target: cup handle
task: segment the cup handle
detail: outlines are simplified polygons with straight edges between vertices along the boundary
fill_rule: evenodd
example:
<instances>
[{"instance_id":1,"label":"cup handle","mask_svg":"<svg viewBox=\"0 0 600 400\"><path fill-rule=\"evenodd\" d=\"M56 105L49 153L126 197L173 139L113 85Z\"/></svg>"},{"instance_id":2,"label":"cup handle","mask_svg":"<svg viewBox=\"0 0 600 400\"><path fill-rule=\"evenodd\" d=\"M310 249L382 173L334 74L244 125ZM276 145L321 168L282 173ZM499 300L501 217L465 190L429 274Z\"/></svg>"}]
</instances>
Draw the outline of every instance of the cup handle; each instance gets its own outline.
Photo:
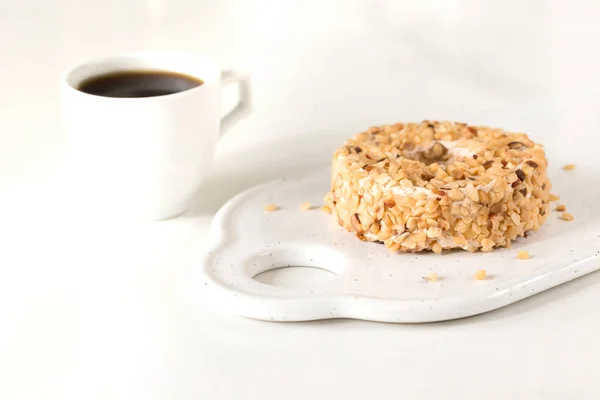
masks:
<instances>
[{"instance_id":1,"label":"cup handle","mask_svg":"<svg viewBox=\"0 0 600 400\"><path fill-rule=\"evenodd\" d=\"M238 90L238 101L234 108L222 117L221 122L221 135L227 132L235 124L249 113L251 109L251 93L249 76L233 70L223 70L221 73L221 88L230 84L237 84Z\"/></svg>"}]
</instances>

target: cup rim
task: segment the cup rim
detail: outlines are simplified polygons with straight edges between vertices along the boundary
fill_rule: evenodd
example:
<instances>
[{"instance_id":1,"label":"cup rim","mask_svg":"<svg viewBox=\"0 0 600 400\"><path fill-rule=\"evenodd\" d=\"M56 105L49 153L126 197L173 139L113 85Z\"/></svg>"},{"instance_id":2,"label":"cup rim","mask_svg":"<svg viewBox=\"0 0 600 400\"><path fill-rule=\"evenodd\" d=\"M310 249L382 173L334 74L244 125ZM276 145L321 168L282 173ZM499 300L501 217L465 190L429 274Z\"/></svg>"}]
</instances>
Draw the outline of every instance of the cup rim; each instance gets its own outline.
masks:
<instances>
[{"instance_id":1,"label":"cup rim","mask_svg":"<svg viewBox=\"0 0 600 400\"><path fill-rule=\"evenodd\" d=\"M101 99L112 101L147 101L185 96L199 91L206 86L220 83L220 78L221 70L218 64L210 58L194 52L188 51L161 49L147 49L113 55L104 56L91 59L76 65L63 74L61 81L62 86L67 88L70 91L86 97ZM196 63L205 67L211 70L206 74L210 77L198 76L203 74L191 73L182 69L161 67L147 67L148 70L157 70L170 71L194 77L203 81L203 84L193 88L170 94L158 96L144 97L109 97L91 94L82 91L78 89L77 85L86 79L99 74L87 73L84 71L103 65L128 61L136 61L152 63L156 57L161 57L186 59L192 63ZM109 69L114 72L129 70L125 67L114 67ZM76 79L77 74L82 74L83 78Z\"/></svg>"}]
</instances>

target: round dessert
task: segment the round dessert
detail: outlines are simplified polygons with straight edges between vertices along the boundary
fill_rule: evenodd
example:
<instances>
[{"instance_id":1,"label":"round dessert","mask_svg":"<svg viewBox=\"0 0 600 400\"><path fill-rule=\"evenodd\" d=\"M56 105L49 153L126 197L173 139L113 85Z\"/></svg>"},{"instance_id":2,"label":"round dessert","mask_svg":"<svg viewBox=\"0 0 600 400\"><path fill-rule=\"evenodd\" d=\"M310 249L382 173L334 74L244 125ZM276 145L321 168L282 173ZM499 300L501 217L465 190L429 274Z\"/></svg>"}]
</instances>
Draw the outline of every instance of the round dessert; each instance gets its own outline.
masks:
<instances>
[{"instance_id":1,"label":"round dessert","mask_svg":"<svg viewBox=\"0 0 600 400\"><path fill-rule=\"evenodd\" d=\"M511 241L531 230L538 230L547 217L551 185L546 175L547 163L543 146L534 142L524 133L510 133L502 130L451 122L424 121L420 123L397 124L373 127L349 140L333 154L331 190L325 198L325 210L335 215L339 224L362 240L382 242L392 251L416 252L428 249L440 254L443 249L461 248L470 251L490 251L497 247L510 247Z\"/></svg>"}]
</instances>

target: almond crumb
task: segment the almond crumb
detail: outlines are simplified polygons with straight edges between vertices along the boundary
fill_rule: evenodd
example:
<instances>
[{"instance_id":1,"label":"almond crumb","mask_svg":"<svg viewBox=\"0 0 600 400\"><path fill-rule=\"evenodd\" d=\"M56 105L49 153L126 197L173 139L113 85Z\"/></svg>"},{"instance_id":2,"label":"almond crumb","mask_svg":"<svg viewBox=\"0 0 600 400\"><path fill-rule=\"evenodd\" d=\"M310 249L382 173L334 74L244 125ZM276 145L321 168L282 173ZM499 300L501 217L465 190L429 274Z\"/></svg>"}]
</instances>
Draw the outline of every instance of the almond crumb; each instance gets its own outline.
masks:
<instances>
[{"instance_id":1,"label":"almond crumb","mask_svg":"<svg viewBox=\"0 0 600 400\"><path fill-rule=\"evenodd\" d=\"M485 280L487 276L487 274L486 270L482 269L475 272L474 277L475 280Z\"/></svg>"},{"instance_id":2,"label":"almond crumb","mask_svg":"<svg viewBox=\"0 0 600 400\"><path fill-rule=\"evenodd\" d=\"M555 209L557 211L562 212L566 211L566 206L563 204L558 204Z\"/></svg>"},{"instance_id":3,"label":"almond crumb","mask_svg":"<svg viewBox=\"0 0 600 400\"><path fill-rule=\"evenodd\" d=\"M271 212L277 210L279 207L277 205L273 204L269 204L264 207L264 211L267 212Z\"/></svg>"},{"instance_id":4,"label":"almond crumb","mask_svg":"<svg viewBox=\"0 0 600 400\"><path fill-rule=\"evenodd\" d=\"M331 208L327 205L325 205L327 204L323 205L322 210L327 213L329 214L333 213L332 212Z\"/></svg>"},{"instance_id":5,"label":"almond crumb","mask_svg":"<svg viewBox=\"0 0 600 400\"><path fill-rule=\"evenodd\" d=\"M305 202L300 205L300 209L303 210L310 210L312 207L310 202L307 201Z\"/></svg>"},{"instance_id":6,"label":"almond crumb","mask_svg":"<svg viewBox=\"0 0 600 400\"><path fill-rule=\"evenodd\" d=\"M558 201L560 198L561 197L553 194L550 194L549 197L549 201L551 202Z\"/></svg>"},{"instance_id":7,"label":"almond crumb","mask_svg":"<svg viewBox=\"0 0 600 400\"><path fill-rule=\"evenodd\" d=\"M433 282L437 281L439 278L437 273L433 272L429 272L426 277L423 278L428 281Z\"/></svg>"},{"instance_id":8,"label":"almond crumb","mask_svg":"<svg viewBox=\"0 0 600 400\"><path fill-rule=\"evenodd\" d=\"M574 217L573 215L567 212L565 212L560 216L560 220L561 219L565 221L573 221Z\"/></svg>"},{"instance_id":9,"label":"almond crumb","mask_svg":"<svg viewBox=\"0 0 600 400\"><path fill-rule=\"evenodd\" d=\"M576 164L567 164L563 166L563 170L569 171L574 170L576 166L574 165Z\"/></svg>"},{"instance_id":10,"label":"almond crumb","mask_svg":"<svg viewBox=\"0 0 600 400\"><path fill-rule=\"evenodd\" d=\"M530 258L530 256L528 252L526 251L519 251L517 254L517 259L524 260L526 260Z\"/></svg>"}]
</instances>

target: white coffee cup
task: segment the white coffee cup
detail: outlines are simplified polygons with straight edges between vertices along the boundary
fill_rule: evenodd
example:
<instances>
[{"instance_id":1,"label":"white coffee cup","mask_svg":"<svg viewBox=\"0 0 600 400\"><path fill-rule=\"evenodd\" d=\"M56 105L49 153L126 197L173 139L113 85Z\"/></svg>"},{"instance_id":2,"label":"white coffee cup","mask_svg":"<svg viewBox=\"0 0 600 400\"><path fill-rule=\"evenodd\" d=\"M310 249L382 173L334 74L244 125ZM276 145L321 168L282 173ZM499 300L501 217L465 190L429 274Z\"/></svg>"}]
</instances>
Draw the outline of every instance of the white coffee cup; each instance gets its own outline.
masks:
<instances>
[{"instance_id":1,"label":"white coffee cup","mask_svg":"<svg viewBox=\"0 0 600 400\"><path fill-rule=\"evenodd\" d=\"M222 71L213 61L193 53L157 50L139 52L94 60L78 66L64 76L61 91L61 103L67 137L69 176L78 200L92 213L126 218L159 220L176 216L186 210L191 196L201 185L209 170L220 133L249 111L250 103L249 81L245 76L231 71ZM130 70L170 71L201 79L204 84L188 90L168 95L138 98L120 98L91 95L78 90L78 86L87 79L109 73ZM224 117L221 113L221 88L230 83L238 84L239 99L235 108Z\"/></svg>"}]
</instances>

